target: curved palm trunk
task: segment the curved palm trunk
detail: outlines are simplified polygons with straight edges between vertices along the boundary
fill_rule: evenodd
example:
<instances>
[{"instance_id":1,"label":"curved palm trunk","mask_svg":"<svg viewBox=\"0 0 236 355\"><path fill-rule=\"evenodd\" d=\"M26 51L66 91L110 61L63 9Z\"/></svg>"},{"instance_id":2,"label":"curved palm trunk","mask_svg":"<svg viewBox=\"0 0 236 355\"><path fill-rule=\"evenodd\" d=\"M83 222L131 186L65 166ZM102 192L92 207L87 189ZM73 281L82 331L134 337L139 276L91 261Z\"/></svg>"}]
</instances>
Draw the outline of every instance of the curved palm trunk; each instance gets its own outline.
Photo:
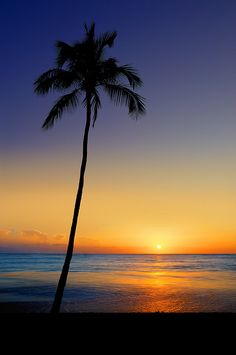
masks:
<instances>
[{"instance_id":1,"label":"curved palm trunk","mask_svg":"<svg viewBox=\"0 0 236 355\"><path fill-rule=\"evenodd\" d=\"M68 246L66 255L63 267L58 284L53 304L51 311L51 313L59 313L62 299L66 283L71 260L73 253L75 235L80 206L81 202L84 182L84 176L86 167L87 159L88 137L91 119L91 98L88 93L86 97L87 109L87 113L86 122L83 141L83 152L80 172L80 176L78 189L75 204L73 217L70 234Z\"/></svg>"}]
</instances>

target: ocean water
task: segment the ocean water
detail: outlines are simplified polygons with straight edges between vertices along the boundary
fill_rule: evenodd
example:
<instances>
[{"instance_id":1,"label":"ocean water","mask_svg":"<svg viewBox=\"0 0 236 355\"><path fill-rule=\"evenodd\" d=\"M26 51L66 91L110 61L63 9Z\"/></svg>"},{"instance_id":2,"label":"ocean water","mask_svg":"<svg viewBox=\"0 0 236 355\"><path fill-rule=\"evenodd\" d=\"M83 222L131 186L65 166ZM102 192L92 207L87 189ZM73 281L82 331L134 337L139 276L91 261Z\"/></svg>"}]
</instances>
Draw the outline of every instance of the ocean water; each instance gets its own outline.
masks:
<instances>
[{"instance_id":1,"label":"ocean water","mask_svg":"<svg viewBox=\"0 0 236 355\"><path fill-rule=\"evenodd\" d=\"M92 255L74 254L63 299L62 312L236 312L236 255ZM40 254L0 253L0 302L12 304L19 303L24 304L27 312L27 305L32 305L28 310L48 311L52 303L57 283L64 260L64 255L58 254Z\"/></svg>"}]
</instances>

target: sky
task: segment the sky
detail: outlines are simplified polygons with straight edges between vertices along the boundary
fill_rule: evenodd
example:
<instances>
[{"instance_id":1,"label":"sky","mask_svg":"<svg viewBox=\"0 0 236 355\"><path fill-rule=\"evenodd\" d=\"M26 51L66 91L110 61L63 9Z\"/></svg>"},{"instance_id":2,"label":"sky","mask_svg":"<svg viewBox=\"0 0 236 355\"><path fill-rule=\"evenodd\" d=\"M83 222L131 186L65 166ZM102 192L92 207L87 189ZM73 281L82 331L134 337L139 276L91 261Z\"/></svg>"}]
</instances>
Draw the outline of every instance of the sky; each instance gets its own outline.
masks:
<instances>
[{"instance_id":1,"label":"sky","mask_svg":"<svg viewBox=\"0 0 236 355\"><path fill-rule=\"evenodd\" d=\"M33 91L33 82L43 72L55 65L55 40L61 40L71 43L81 39L84 33L83 24L95 21L97 33L116 30L118 34L114 47L107 52L107 56L116 56L122 64L132 64L138 71L144 83L138 92L146 98L147 114L137 121L128 117L127 109L114 106L105 96L95 127L91 130L89 140L89 156L86 174L86 180L76 236L75 251L86 253L236 253L236 138L236 41L236 2L232 0L179 0L113 1L60 0L20 1L13 0L1 4L0 19L1 35L0 80L0 251L65 252L68 239L79 175L85 114L83 108L64 115L62 120L58 121L52 130L44 131L40 127L58 95L52 93L46 97L37 97Z\"/></svg>"}]
</instances>

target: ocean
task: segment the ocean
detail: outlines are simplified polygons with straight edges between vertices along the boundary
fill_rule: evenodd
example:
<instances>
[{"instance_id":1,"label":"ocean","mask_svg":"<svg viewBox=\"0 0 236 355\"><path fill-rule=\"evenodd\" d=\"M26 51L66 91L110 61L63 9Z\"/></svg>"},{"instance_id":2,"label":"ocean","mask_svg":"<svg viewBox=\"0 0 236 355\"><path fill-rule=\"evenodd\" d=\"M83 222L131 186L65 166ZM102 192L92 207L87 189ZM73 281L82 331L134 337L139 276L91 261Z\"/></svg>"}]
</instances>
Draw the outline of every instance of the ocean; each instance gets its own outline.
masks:
<instances>
[{"instance_id":1,"label":"ocean","mask_svg":"<svg viewBox=\"0 0 236 355\"><path fill-rule=\"evenodd\" d=\"M104 255L74 254L63 299L62 312L236 312L236 255ZM0 253L0 304L22 304L24 311L49 312L55 292L57 283L64 260L64 255L60 254Z\"/></svg>"}]
</instances>

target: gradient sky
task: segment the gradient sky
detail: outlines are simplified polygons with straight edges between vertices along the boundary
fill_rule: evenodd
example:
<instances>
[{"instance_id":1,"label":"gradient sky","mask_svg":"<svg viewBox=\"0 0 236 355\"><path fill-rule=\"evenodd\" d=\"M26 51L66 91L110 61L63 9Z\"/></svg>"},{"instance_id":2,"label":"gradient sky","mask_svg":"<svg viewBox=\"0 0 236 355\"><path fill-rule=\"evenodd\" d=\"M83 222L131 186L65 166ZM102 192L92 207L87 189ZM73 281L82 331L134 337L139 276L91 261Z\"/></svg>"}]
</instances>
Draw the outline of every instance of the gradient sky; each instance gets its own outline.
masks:
<instances>
[{"instance_id":1,"label":"gradient sky","mask_svg":"<svg viewBox=\"0 0 236 355\"><path fill-rule=\"evenodd\" d=\"M86 182L77 232L76 251L86 252L165 253L236 253L236 74L236 2L232 0L179 0L113 1L60 0L20 1L12 0L1 4L0 19L1 35L0 131L0 251L65 251L72 215L79 173L85 114L82 108L72 114L65 114L52 130L45 132L41 130L42 123L57 96L37 97L33 92L33 83L37 76L54 65L55 53L54 40L63 40L70 43L80 39L83 34L83 24L95 20L97 33L109 30L118 30L118 36L114 47L110 50L109 55L118 57L121 64L131 63L139 71L145 86L138 92L147 98L147 114L138 121L130 119L125 108L117 108L105 98L95 126L91 131Z\"/></svg>"}]
</instances>

